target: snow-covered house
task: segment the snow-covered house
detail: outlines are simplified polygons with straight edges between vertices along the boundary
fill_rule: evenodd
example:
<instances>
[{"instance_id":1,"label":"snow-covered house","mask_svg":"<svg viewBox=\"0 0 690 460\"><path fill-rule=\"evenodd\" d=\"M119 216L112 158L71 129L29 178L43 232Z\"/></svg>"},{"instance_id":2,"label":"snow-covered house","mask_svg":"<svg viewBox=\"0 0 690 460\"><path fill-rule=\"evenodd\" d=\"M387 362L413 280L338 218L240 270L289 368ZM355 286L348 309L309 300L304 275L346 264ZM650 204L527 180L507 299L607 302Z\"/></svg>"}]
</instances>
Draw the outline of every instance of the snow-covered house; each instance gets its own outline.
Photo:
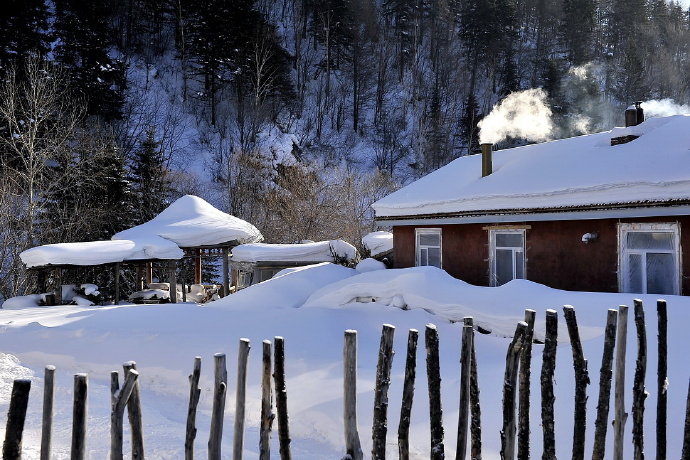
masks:
<instances>
[{"instance_id":1,"label":"snow-covered house","mask_svg":"<svg viewBox=\"0 0 690 460\"><path fill-rule=\"evenodd\" d=\"M483 145L484 154L462 157L380 200L373 205L378 225L393 227L395 267L430 265L442 267L453 276L477 285L499 285L515 278L524 278L560 289L616 292L690 294L690 257L683 256L682 247L690 248L690 116L680 115L653 119L612 131L492 152Z\"/></svg>"},{"instance_id":2,"label":"snow-covered house","mask_svg":"<svg viewBox=\"0 0 690 460\"><path fill-rule=\"evenodd\" d=\"M359 255L355 247L342 240L331 240L316 242L306 242L295 244L275 244L259 243L243 244L233 248L230 260L232 271L232 281L237 290L268 280L282 270L325 262L345 264L351 264L357 261Z\"/></svg>"}]
</instances>

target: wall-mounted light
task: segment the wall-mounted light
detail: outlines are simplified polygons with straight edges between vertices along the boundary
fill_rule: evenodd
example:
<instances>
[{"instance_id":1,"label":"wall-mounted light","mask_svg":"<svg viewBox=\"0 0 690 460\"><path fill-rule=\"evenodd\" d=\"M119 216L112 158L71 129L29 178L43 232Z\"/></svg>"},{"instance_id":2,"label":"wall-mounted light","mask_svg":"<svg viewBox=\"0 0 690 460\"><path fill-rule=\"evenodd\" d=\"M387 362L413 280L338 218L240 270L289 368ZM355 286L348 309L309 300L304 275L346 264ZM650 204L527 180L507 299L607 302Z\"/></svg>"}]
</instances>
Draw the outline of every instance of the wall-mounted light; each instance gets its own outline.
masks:
<instances>
[{"instance_id":1,"label":"wall-mounted light","mask_svg":"<svg viewBox=\"0 0 690 460\"><path fill-rule=\"evenodd\" d=\"M598 239L599 235L597 232L589 232L591 233L587 233L583 234L581 239L583 243L587 244L594 241Z\"/></svg>"}]
</instances>

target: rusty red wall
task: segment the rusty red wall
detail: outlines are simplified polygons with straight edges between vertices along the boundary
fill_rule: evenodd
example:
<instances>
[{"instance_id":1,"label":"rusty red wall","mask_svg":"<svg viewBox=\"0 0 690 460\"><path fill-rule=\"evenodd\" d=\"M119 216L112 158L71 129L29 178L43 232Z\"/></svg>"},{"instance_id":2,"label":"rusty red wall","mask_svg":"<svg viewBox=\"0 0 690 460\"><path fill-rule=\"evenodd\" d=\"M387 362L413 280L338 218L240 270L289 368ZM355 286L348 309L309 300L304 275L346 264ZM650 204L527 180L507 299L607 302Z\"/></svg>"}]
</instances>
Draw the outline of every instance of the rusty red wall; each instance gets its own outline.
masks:
<instances>
[{"instance_id":1,"label":"rusty red wall","mask_svg":"<svg viewBox=\"0 0 690 460\"><path fill-rule=\"evenodd\" d=\"M618 292L617 270L618 262L618 222L680 223L681 264L682 270L681 294L690 294L690 256L683 257L683 248L690 248L690 216L662 218L608 219L590 220L535 222L523 222L514 224L530 226L526 231L526 275L527 279L559 289L589 291ZM396 268L415 266L415 228L442 228L443 268L452 276L477 285L489 285L489 263L488 259L489 243L487 224L464 224L458 225L420 226L394 226L394 258ZM588 244L581 243L582 234L593 232L599 233L598 239Z\"/></svg>"}]
</instances>

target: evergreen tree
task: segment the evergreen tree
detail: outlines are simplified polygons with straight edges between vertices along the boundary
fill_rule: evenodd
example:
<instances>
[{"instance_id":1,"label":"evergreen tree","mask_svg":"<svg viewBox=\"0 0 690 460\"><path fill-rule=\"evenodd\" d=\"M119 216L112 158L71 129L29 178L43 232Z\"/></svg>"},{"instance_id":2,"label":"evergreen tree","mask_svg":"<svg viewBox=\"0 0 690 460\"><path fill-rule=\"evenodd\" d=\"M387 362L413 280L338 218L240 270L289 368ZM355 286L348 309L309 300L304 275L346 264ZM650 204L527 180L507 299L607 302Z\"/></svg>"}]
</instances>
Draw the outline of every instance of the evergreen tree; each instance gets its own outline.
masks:
<instances>
[{"instance_id":1,"label":"evergreen tree","mask_svg":"<svg viewBox=\"0 0 690 460\"><path fill-rule=\"evenodd\" d=\"M169 203L172 191L167 165L162 151L160 142L156 140L156 132L154 127L149 127L146 132L146 136L142 141L139 148L135 153L130 168L135 207L135 219L139 224L150 220L166 208Z\"/></svg>"},{"instance_id":2,"label":"evergreen tree","mask_svg":"<svg viewBox=\"0 0 690 460\"><path fill-rule=\"evenodd\" d=\"M595 0L563 0L563 14L561 30L564 46L568 53L568 58L571 64L576 65L584 64L590 60L592 53L592 41L595 22L595 16L596 7Z\"/></svg>"},{"instance_id":3,"label":"evergreen tree","mask_svg":"<svg viewBox=\"0 0 690 460\"><path fill-rule=\"evenodd\" d=\"M470 93L466 100L462 117L460 123L461 126L460 133L465 143L467 150L467 154L472 154L480 152L479 135L479 131L478 124L482 117L479 113L479 108L474 94Z\"/></svg>"},{"instance_id":4,"label":"evergreen tree","mask_svg":"<svg viewBox=\"0 0 690 460\"><path fill-rule=\"evenodd\" d=\"M9 65L14 64L17 69L22 69L24 60L31 56L42 56L46 54L49 48L48 19L48 9L44 0L5 0L0 11L0 74Z\"/></svg>"}]
</instances>

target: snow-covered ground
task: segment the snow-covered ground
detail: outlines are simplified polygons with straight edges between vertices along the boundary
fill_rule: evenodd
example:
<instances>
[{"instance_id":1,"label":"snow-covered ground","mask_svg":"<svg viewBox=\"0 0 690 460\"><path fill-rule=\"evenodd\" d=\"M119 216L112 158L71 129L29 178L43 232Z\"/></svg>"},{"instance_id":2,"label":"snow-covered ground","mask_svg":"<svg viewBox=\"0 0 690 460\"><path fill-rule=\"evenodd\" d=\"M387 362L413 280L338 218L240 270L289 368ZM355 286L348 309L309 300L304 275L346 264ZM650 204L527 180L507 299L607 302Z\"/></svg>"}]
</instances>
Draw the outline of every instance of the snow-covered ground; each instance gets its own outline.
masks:
<instances>
[{"instance_id":1,"label":"snow-covered ground","mask_svg":"<svg viewBox=\"0 0 690 460\"><path fill-rule=\"evenodd\" d=\"M57 365L56 415L54 442L56 459L69 458L73 373L89 373L89 406L88 449L92 459L107 458L110 408L109 373L129 360L136 360L140 374L147 459L182 459L189 387L187 378L196 355L202 356L201 398L198 416L197 457L205 458L211 407L213 353L227 353L229 385L222 452L231 452L237 346L242 336L251 339L245 459L258 458L258 429L260 409L260 341L279 335L285 337L288 402L294 459L336 459L343 455L342 398L342 337L345 329L359 330L358 420L365 456L370 452L374 378L381 327L385 322L396 326L394 363L390 390L388 458L397 458L396 438L408 328L421 330L417 379L411 430L413 458L429 458L428 400L425 377L423 334L426 323L437 324L440 337L443 402L447 456L453 458L458 415L460 324L450 322L472 314L480 325L493 331L492 335L476 334L482 412L484 459L500 457L501 389L508 336L527 307L537 310L537 336L543 334L544 309L556 307L563 327L562 304L575 305L592 383L588 388L587 452L591 451L606 310L624 304L631 306L628 345L628 377L626 403L630 412L634 360L637 350L632 319L632 295L558 291L520 279L498 288L476 287L453 279L440 270L428 267L363 273L327 263L295 270L210 304L126 305L103 307L62 306L0 310L0 436L4 437L4 422L13 378L30 377L33 381L24 440L25 458L38 458L44 365ZM680 455L687 384L690 370L685 363L689 339L685 330L690 318L690 298L669 296L669 459ZM573 405L573 366L565 327L560 328L556 382L556 426L559 458L570 457ZM645 448L653 452L656 396L656 297L641 295L646 307L649 355L648 359ZM531 432L534 458L540 456L541 434L538 397L542 345L535 345L532 367L532 415ZM630 438L632 420L628 420L625 434ZM277 456L277 437L273 436L274 452ZM626 457L632 454L629 441ZM610 431L607 450L611 453Z\"/></svg>"}]
</instances>

